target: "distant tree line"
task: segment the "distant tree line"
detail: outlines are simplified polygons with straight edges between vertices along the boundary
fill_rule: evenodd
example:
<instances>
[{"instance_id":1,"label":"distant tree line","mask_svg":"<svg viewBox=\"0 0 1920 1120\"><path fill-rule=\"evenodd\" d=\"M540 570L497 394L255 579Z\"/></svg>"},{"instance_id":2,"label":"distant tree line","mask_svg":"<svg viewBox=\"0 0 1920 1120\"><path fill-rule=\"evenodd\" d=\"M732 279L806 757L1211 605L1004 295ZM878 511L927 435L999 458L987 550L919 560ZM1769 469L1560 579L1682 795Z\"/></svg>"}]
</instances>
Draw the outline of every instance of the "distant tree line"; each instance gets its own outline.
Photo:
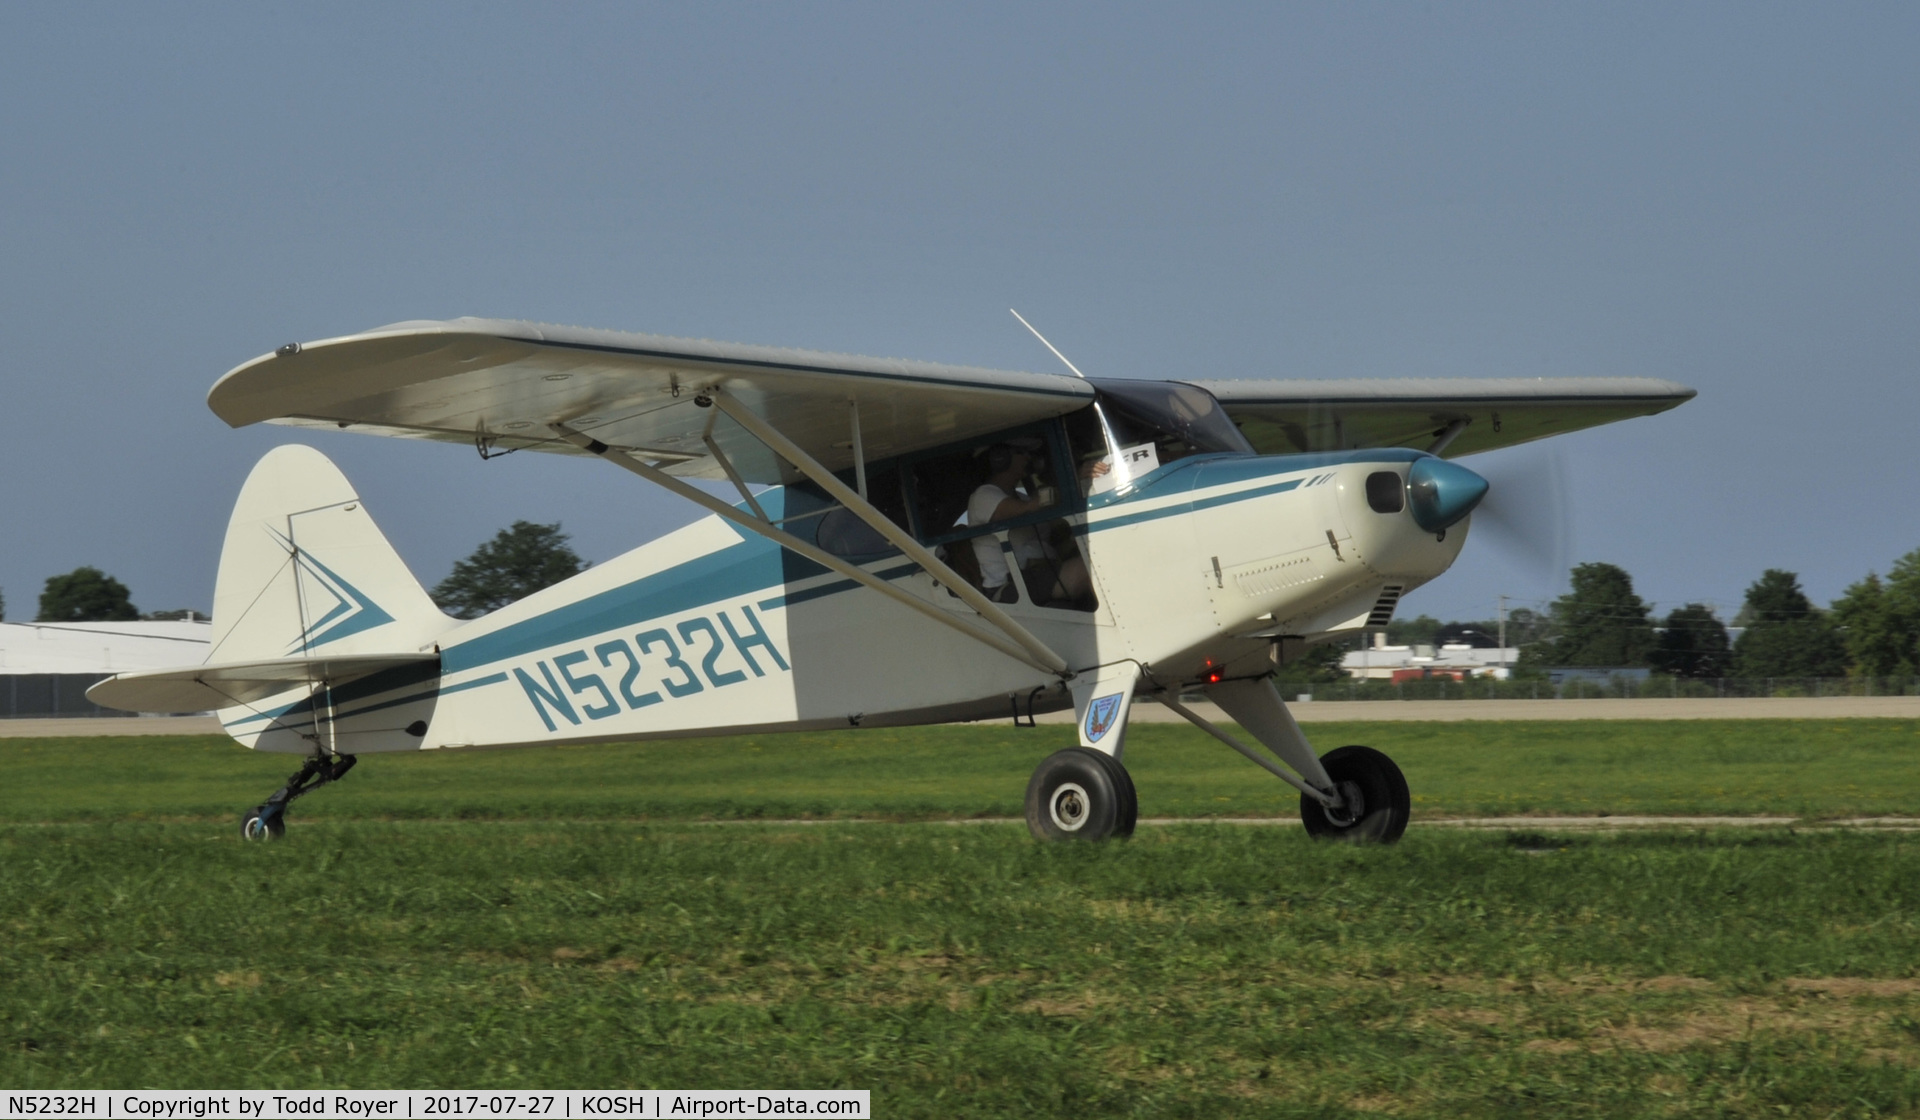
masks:
<instances>
[{"instance_id":1,"label":"distant tree line","mask_svg":"<svg viewBox=\"0 0 1920 1120\"><path fill-rule=\"evenodd\" d=\"M1688 602L1656 620L1652 607L1635 593L1630 575L1616 564L1586 563L1572 569L1570 590L1543 612L1517 608L1506 621L1507 645L1521 649L1515 676L1533 676L1558 667L1643 668L1686 679L1920 676L1920 548L1895 561L1884 578L1871 572L1823 610L1807 598L1795 572L1769 568L1749 587L1731 628L1741 630L1737 640L1709 605ZM1389 624L1387 637L1394 645L1459 643L1486 648L1497 645L1498 621L1449 622L1423 616Z\"/></svg>"},{"instance_id":2,"label":"distant tree line","mask_svg":"<svg viewBox=\"0 0 1920 1120\"><path fill-rule=\"evenodd\" d=\"M450 575L433 589L432 596L443 609L459 618L476 618L585 570L587 565L570 547L560 525L516 521L455 565ZM97 567L86 566L46 579L36 622L84 622L146 620L163 621L209 618L207 611L180 609L143 613L133 604L129 588ZM5 620L4 598L0 596L0 621Z\"/></svg>"}]
</instances>

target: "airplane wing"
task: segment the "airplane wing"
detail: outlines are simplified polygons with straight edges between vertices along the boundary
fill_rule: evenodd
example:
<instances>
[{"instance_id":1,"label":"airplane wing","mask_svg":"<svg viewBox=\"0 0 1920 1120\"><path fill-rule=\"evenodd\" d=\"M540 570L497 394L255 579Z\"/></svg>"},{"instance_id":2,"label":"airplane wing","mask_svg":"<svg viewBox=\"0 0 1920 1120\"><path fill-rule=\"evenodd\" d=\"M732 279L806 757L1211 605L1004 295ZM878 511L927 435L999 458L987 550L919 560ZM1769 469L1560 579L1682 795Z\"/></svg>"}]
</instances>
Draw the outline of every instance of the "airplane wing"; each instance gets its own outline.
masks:
<instances>
[{"instance_id":1,"label":"airplane wing","mask_svg":"<svg viewBox=\"0 0 1920 1120\"><path fill-rule=\"evenodd\" d=\"M832 471L852 465L853 407L857 406L864 456L871 461L1074 411L1093 400L1093 388L1078 378L500 320L464 318L398 324L355 335L284 347L231 370L209 391L209 407L233 427L263 422L476 444L489 454L525 449L570 454L588 453L554 435L547 425L561 423L678 476L725 477L705 443L709 434L748 483L794 482L796 473L732 421L700 403L703 389L718 388L750 407Z\"/></svg>"},{"instance_id":2,"label":"airplane wing","mask_svg":"<svg viewBox=\"0 0 1920 1120\"><path fill-rule=\"evenodd\" d=\"M438 652L411 654L389 654L326 658L292 658L195 666L189 668L122 673L98 682L87 690L87 697L96 704L128 711L186 713L216 710L260 701L305 684L339 685L385 670L438 662Z\"/></svg>"},{"instance_id":3,"label":"airplane wing","mask_svg":"<svg viewBox=\"0 0 1920 1120\"><path fill-rule=\"evenodd\" d=\"M1074 411L1093 400L1093 388L1080 378L502 320L463 318L400 323L363 333L281 348L231 370L209 391L209 407L233 427L262 422L463 443L493 454L524 449L575 455L589 453L548 428L557 422L674 475L719 479L725 473L706 445L710 437L749 483L795 482L795 469L714 408L702 407L703 390L720 389L761 416L831 471L852 465L855 408L866 459L877 460ZM1453 430L1442 451L1451 458L1669 409L1691 398L1695 391L1671 382L1638 378L1557 379L1190 380L1215 395L1259 452L1278 453L1392 446L1430 448Z\"/></svg>"},{"instance_id":4,"label":"airplane wing","mask_svg":"<svg viewBox=\"0 0 1920 1120\"><path fill-rule=\"evenodd\" d=\"M1628 418L1655 414L1674 408L1695 396L1695 390L1669 381L1646 378L1545 378L1523 379L1198 380L1190 382L1213 393L1257 450L1267 454L1397 446L1430 449L1452 430L1454 436L1441 447L1448 458L1496 449Z\"/></svg>"}]
</instances>

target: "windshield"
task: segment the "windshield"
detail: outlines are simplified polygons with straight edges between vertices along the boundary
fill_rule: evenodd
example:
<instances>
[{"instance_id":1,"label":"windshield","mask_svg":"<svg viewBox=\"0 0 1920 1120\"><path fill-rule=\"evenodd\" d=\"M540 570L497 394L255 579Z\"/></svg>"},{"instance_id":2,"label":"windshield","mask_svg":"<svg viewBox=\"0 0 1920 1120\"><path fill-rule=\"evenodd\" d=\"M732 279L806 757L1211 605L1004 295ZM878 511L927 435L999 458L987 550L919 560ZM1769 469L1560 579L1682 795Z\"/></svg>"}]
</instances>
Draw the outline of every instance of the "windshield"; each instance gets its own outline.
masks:
<instances>
[{"instance_id":1,"label":"windshield","mask_svg":"<svg viewBox=\"0 0 1920 1120\"><path fill-rule=\"evenodd\" d=\"M1200 453L1253 453L1254 449L1209 392L1191 385L1161 381L1127 381L1099 379L1092 382L1099 391L1099 399L1119 450L1153 444L1155 462L1162 464Z\"/></svg>"}]
</instances>

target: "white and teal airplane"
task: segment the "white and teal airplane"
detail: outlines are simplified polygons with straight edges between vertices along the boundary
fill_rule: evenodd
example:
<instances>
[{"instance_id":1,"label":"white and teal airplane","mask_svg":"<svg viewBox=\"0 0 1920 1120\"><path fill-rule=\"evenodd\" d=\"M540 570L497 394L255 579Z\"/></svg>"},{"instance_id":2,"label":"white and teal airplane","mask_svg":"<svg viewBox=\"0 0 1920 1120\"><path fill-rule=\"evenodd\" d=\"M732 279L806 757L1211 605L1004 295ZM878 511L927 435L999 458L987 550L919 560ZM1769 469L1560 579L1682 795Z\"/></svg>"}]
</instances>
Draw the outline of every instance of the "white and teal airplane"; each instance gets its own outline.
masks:
<instances>
[{"instance_id":1,"label":"white and teal airplane","mask_svg":"<svg viewBox=\"0 0 1920 1120\"><path fill-rule=\"evenodd\" d=\"M1677 407L1695 394L1682 385L1650 379L1464 380L1097 380L483 319L411 322L278 350L233 369L210 390L209 407L234 427L260 422L456 442L490 456L523 449L595 457L712 510L711 516L472 622L442 614L385 539L345 476L317 450L292 444L268 452L244 483L227 532L215 591L212 654L197 668L118 674L89 691L104 706L147 712L215 710L232 737L253 749L306 755L305 767L243 822L248 838L280 837L291 800L343 775L359 755L1030 717L1071 707L1080 742L1041 761L1027 789L1026 818L1036 837L1096 839L1129 834L1137 817L1133 784L1122 763L1130 705L1146 695L1300 790L1302 818L1315 835L1394 841L1409 818L1408 786L1386 755L1356 745L1317 755L1269 678L1307 646L1387 624L1400 598L1453 564L1488 482L1448 458ZM1215 726L1180 700L1197 689L1245 732ZM731 482L737 501L688 484L690 478Z\"/></svg>"}]
</instances>

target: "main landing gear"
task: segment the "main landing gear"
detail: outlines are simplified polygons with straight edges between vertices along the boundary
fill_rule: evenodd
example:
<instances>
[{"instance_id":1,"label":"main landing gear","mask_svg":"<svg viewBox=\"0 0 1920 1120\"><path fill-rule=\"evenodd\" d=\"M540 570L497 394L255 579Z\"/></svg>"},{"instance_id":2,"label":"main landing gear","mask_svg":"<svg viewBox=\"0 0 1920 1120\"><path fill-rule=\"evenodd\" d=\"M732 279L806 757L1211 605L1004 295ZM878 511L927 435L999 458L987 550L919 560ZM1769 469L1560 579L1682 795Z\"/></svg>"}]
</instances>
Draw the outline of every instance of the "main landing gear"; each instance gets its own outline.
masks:
<instances>
[{"instance_id":1,"label":"main landing gear","mask_svg":"<svg viewBox=\"0 0 1920 1120\"><path fill-rule=\"evenodd\" d=\"M1026 820L1031 833L1039 840L1099 840L1132 835L1139 811L1133 780L1119 760L1100 751L1084 747L1074 747L1059 751L1045 759L1033 774L1026 792Z\"/></svg>"},{"instance_id":2,"label":"main landing gear","mask_svg":"<svg viewBox=\"0 0 1920 1120\"><path fill-rule=\"evenodd\" d=\"M245 840L256 841L282 838L286 832L285 815L288 804L293 800L323 785L339 780L355 765L357 758L352 755L325 756L319 755L312 758L263 804L250 809L243 815L242 832Z\"/></svg>"},{"instance_id":3,"label":"main landing gear","mask_svg":"<svg viewBox=\"0 0 1920 1120\"><path fill-rule=\"evenodd\" d=\"M1399 769L1385 754L1366 746L1345 746L1318 757L1268 678L1215 681L1205 692L1264 752L1182 703L1176 691L1169 688L1154 694L1159 703L1301 792L1301 817L1310 837L1384 844L1399 841L1408 824L1411 806L1407 782ZM1054 754L1035 773L1027 789L1026 814L1030 830L1039 839L1102 838L1130 834L1138 812L1131 781L1116 759L1083 747ZM1124 711L1114 713L1107 695L1082 706L1082 735L1095 738L1124 723Z\"/></svg>"},{"instance_id":4,"label":"main landing gear","mask_svg":"<svg viewBox=\"0 0 1920 1120\"><path fill-rule=\"evenodd\" d=\"M1122 763L1103 752L1076 746L1050 755L1034 772L1026 792L1026 820L1033 837L1043 840L1101 840L1131 836L1137 823L1138 804L1133 781ZM1352 745L1335 749L1319 759L1341 800L1337 808L1310 794L1301 793L1300 813L1307 832L1316 839L1390 845L1402 837L1411 815L1408 784L1398 766L1385 754L1368 746Z\"/></svg>"},{"instance_id":5,"label":"main landing gear","mask_svg":"<svg viewBox=\"0 0 1920 1120\"><path fill-rule=\"evenodd\" d=\"M1385 754L1368 746L1348 745L1329 752L1319 759L1340 797L1340 805L1334 808L1303 792L1301 796L1301 815L1308 833L1317 839L1334 839L1365 843L1392 843L1401 838L1410 817L1410 797L1407 782L1396 764Z\"/></svg>"}]
</instances>

